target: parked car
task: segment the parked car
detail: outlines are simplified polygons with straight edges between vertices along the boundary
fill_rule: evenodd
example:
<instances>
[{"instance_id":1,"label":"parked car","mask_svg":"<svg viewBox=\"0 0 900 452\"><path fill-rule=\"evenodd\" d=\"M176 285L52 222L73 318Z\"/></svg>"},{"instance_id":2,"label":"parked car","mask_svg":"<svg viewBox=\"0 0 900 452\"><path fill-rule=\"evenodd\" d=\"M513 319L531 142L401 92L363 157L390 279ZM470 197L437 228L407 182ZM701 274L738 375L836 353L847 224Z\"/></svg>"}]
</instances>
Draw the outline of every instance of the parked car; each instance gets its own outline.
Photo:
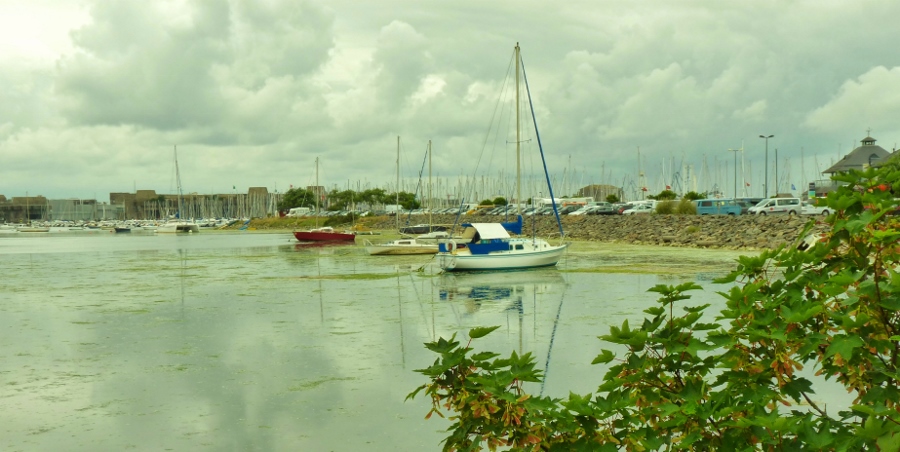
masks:
<instances>
[{"instance_id":1,"label":"parked car","mask_svg":"<svg viewBox=\"0 0 900 452\"><path fill-rule=\"evenodd\" d=\"M765 198L736 198L735 201L738 205L740 205L742 209L741 214L748 214L749 208L756 205Z\"/></svg>"},{"instance_id":2,"label":"parked car","mask_svg":"<svg viewBox=\"0 0 900 452\"><path fill-rule=\"evenodd\" d=\"M648 204L640 204L636 205L629 209L622 212L623 215L649 214L653 212L654 208L652 204L646 203Z\"/></svg>"},{"instance_id":3,"label":"parked car","mask_svg":"<svg viewBox=\"0 0 900 452\"><path fill-rule=\"evenodd\" d=\"M740 215L743 208L732 199L702 199L694 201L698 215Z\"/></svg>"},{"instance_id":4,"label":"parked car","mask_svg":"<svg viewBox=\"0 0 900 452\"><path fill-rule=\"evenodd\" d=\"M765 215L770 214L783 214L796 215L802 212L801 200L798 198L769 198L761 201L755 206L747 210L749 214Z\"/></svg>"},{"instance_id":5,"label":"parked car","mask_svg":"<svg viewBox=\"0 0 900 452\"><path fill-rule=\"evenodd\" d=\"M605 203L595 206L594 205L595 209L588 213L591 215L613 215L618 213L617 209L611 204L607 203Z\"/></svg>"},{"instance_id":6,"label":"parked car","mask_svg":"<svg viewBox=\"0 0 900 452\"><path fill-rule=\"evenodd\" d=\"M597 206L587 205L588 206L584 206L579 209L569 213L568 215L571 216L579 216L586 215L590 214L591 211L597 208Z\"/></svg>"},{"instance_id":7,"label":"parked car","mask_svg":"<svg viewBox=\"0 0 900 452\"><path fill-rule=\"evenodd\" d=\"M613 210L614 208L616 214L622 214L624 210L625 210L631 207L632 206L626 203L616 203L614 204L613 205Z\"/></svg>"},{"instance_id":8,"label":"parked car","mask_svg":"<svg viewBox=\"0 0 900 452\"><path fill-rule=\"evenodd\" d=\"M809 215L829 215L832 211L829 207L825 206L817 206L808 202L802 202L802 209L801 213Z\"/></svg>"}]
</instances>

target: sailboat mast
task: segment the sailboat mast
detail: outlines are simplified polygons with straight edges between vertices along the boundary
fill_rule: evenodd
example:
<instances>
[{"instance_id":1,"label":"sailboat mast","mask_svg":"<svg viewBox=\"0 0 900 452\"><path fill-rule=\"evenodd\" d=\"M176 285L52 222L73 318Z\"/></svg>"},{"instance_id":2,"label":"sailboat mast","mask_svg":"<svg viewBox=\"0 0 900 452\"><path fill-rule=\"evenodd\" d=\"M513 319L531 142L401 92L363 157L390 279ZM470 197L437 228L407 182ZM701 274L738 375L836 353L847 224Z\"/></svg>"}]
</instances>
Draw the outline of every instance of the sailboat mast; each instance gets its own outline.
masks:
<instances>
[{"instance_id":1,"label":"sailboat mast","mask_svg":"<svg viewBox=\"0 0 900 452\"><path fill-rule=\"evenodd\" d=\"M174 145L174 160L175 166L176 182L178 193L178 209L177 214L179 219L183 221L183 214L184 216L183 207L183 202L182 197L183 197L181 184L180 179L180 173L178 164L177 153L177 145Z\"/></svg>"},{"instance_id":2,"label":"sailboat mast","mask_svg":"<svg viewBox=\"0 0 900 452\"><path fill-rule=\"evenodd\" d=\"M518 42L515 47L516 90L515 102L516 106L516 185L516 211L517 215L521 215L521 172L520 149L521 138L520 137L520 106L519 102L520 90L519 86L520 72L520 48Z\"/></svg>"},{"instance_id":3,"label":"sailboat mast","mask_svg":"<svg viewBox=\"0 0 900 452\"><path fill-rule=\"evenodd\" d=\"M396 190L395 194L396 198L395 207L395 215L398 231L400 227L400 206L399 202L400 182L400 138L398 135L397 140L397 146L396 169Z\"/></svg>"},{"instance_id":4,"label":"sailboat mast","mask_svg":"<svg viewBox=\"0 0 900 452\"><path fill-rule=\"evenodd\" d=\"M318 218L320 214L319 203L321 194L319 192L319 159L317 156L315 161L316 167L316 185L315 187L316 211L315 215L316 219L316 228L318 228Z\"/></svg>"},{"instance_id":5,"label":"sailboat mast","mask_svg":"<svg viewBox=\"0 0 900 452\"><path fill-rule=\"evenodd\" d=\"M432 173L431 156L432 150L431 148L432 144L430 139L428 145L428 161L429 167L428 190L428 200L427 205L429 212L429 232L432 232L433 226L432 186Z\"/></svg>"}]
</instances>

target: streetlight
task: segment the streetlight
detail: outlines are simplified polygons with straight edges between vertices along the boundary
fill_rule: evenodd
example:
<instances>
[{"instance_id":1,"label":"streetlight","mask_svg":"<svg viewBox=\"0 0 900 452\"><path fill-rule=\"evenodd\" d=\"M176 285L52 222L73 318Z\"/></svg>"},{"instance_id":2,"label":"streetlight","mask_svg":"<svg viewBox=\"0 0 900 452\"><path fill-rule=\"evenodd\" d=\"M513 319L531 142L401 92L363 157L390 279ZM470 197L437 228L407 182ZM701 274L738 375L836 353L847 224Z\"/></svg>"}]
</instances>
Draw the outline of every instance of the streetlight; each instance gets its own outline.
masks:
<instances>
[{"instance_id":1,"label":"streetlight","mask_svg":"<svg viewBox=\"0 0 900 452\"><path fill-rule=\"evenodd\" d=\"M768 139L774 137L774 135L759 135L759 137L765 139L765 172L764 193L764 198L768 198Z\"/></svg>"},{"instance_id":2,"label":"streetlight","mask_svg":"<svg viewBox=\"0 0 900 452\"><path fill-rule=\"evenodd\" d=\"M737 199L737 170L736 160L737 152L741 151L739 150L741 149L728 149L728 151L734 152L734 198Z\"/></svg>"}]
</instances>

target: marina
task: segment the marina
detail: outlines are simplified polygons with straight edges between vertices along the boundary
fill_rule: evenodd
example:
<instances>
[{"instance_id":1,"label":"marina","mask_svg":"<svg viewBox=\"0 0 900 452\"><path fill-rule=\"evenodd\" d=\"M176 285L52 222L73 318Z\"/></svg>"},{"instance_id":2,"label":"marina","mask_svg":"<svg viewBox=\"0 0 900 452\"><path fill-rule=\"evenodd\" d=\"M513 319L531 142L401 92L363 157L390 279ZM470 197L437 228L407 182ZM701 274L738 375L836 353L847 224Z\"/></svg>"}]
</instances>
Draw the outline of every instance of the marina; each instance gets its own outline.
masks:
<instances>
[{"instance_id":1,"label":"marina","mask_svg":"<svg viewBox=\"0 0 900 452\"><path fill-rule=\"evenodd\" d=\"M595 338L626 319L636 323L655 299L649 287L695 280L705 287L691 302L721 304L710 279L727 273L740 253L733 251L630 246L583 242L574 243L556 267L522 272L442 274L432 256L369 256L361 245L303 245L286 232L219 231L184 235L85 233L0 234L4 300L0 301L0 395L7 409L0 416L0 450L238 449L355 450L437 450L447 423L439 419L424 420L429 405L423 398L404 402L406 395L425 380L413 370L430 365L436 357L422 345L439 337L464 336L471 327L501 324L502 328L476 345L506 354L533 352L547 374L544 385L529 390L555 396L595 391L604 369L589 364L603 345Z\"/></svg>"}]
</instances>

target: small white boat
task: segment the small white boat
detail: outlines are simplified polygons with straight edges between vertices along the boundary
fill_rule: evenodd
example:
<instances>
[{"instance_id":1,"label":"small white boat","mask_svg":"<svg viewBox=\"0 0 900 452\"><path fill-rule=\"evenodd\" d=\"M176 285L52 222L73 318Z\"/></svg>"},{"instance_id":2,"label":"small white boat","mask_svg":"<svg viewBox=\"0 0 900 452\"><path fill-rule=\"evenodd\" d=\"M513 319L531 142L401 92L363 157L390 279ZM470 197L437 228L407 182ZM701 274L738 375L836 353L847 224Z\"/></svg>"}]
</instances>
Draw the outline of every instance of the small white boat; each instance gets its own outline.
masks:
<instances>
[{"instance_id":1,"label":"small white boat","mask_svg":"<svg viewBox=\"0 0 900 452\"><path fill-rule=\"evenodd\" d=\"M420 241L414 238L402 238L385 243L377 244L373 244L367 240L365 248L369 255L413 255L434 254L438 252L438 243L435 241Z\"/></svg>"},{"instance_id":2,"label":"small white boat","mask_svg":"<svg viewBox=\"0 0 900 452\"><path fill-rule=\"evenodd\" d=\"M200 233L199 225L183 221L170 221L161 225L156 228L156 233Z\"/></svg>"},{"instance_id":3,"label":"small white boat","mask_svg":"<svg viewBox=\"0 0 900 452\"><path fill-rule=\"evenodd\" d=\"M49 232L51 228L47 227L25 226L21 227L18 227L17 230L18 232L41 233Z\"/></svg>"}]
</instances>

